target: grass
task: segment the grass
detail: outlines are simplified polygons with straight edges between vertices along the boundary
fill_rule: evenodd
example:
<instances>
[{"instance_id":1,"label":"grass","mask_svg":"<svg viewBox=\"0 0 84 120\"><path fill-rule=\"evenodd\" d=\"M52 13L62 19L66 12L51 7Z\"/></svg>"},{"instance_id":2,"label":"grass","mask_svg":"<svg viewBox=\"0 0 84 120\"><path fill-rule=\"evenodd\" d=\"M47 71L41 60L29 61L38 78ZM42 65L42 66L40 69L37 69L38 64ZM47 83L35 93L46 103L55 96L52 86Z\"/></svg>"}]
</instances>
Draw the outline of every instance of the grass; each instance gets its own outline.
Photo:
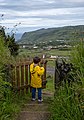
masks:
<instances>
[{"instance_id":1,"label":"grass","mask_svg":"<svg viewBox=\"0 0 84 120\"><path fill-rule=\"evenodd\" d=\"M18 113L20 112L23 105L24 103L25 105L26 101L27 103L30 97L30 94L20 95L12 93L11 95L10 93L10 98L7 99L7 98L3 101L1 102L0 100L0 120L16 120Z\"/></svg>"},{"instance_id":2,"label":"grass","mask_svg":"<svg viewBox=\"0 0 84 120\"><path fill-rule=\"evenodd\" d=\"M83 120L83 113L81 109L80 108L80 104L78 100L78 97L74 95L76 94L75 92L77 88L65 87L60 87L60 88L57 92L56 90L56 95L55 97L50 105L51 105L50 109L52 116L51 115L51 120ZM23 104L27 102L30 96L31 95L20 96L16 95L12 96L12 94L10 99L6 99L2 101L0 101L0 119L3 120L15 120L17 116L17 115L20 111L21 110L21 106L23 106ZM25 57L29 56L32 57L36 55L38 56L42 56L42 54L45 54L49 56L51 55L60 56L65 56L70 55L70 51L66 51L56 50L45 51L39 52L39 50L33 51L35 50L30 50L24 49L26 50L22 50L19 54L19 56ZM46 89L45 89L42 91L54 92L54 79L53 75L49 74L47 74L47 81L48 81L46 85ZM49 61L46 66L53 67L55 66L55 62L53 61Z\"/></svg>"},{"instance_id":3,"label":"grass","mask_svg":"<svg viewBox=\"0 0 84 120\"><path fill-rule=\"evenodd\" d=\"M44 54L48 56L52 56L50 55L57 56L69 56L71 51L63 50L54 49L48 50L41 50L39 49L35 50L21 49L19 51L19 56L25 56L26 57L27 56L34 57L35 55L43 57L41 56Z\"/></svg>"},{"instance_id":4,"label":"grass","mask_svg":"<svg viewBox=\"0 0 84 120\"><path fill-rule=\"evenodd\" d=\"M58 56L66 56L70 55L70 51L60 50L56 49L52 49L49 51L45 51L46 54L52 55L55 56L53 55Z\"/></svg>"},{"instance_id":5,"label":"grass","mask_svg":"<svg viewBox=\"0 0 84 120\"><path fill-rule=\"evenodd\" d=\"M84 64L84 48L83 44L79 45L76 46L73 50L71 56L71 63L73 64L73 68L74 68L72 72L74 73L74 74L73 78L74 82L73 81L70 87L66 82L66 84L62 83L64 84L58 88L60 89L56 89L55 93L55 97L52 103L50 108L51 114L51 120L84 120L84 107L83 109L84 103L84 94L83 96L84 90L84 66L83 68Z\"/></svg>"},{"instance_id":6,"label":"grass","mask_svg":"<svg viewBox=\"0 0 84 120\"><path fill-rule=\"evenodd\" d=\"M83 111L81 110L79 101L77 97L76 95L75 97L74 89L71 88L66 86L67 87L60 87L60 88L57 92L56 90L56 95L52 103L51 104L50 110L52 115L50 120L83 120Z\"/></svg>"},{"instance_id":7,"label":"grass","mask_svg":"<svg viewBox=\"0 0 84 120\"><path fill-rule=\"evenodd\" d=\"M51 75L47 76L47 80L46 78L47 82L46 87L43 91L50 92L54 92L54 83L53 76L49 76Z\"/></svg>"},{"instance_id":8,"label":"grass","mask_svg":"<svg viewBox=\"0 0 84 120\"><path fill-rule=\"evenodd\" d=\"M48 60L47 65L49 67L50 67L54 68L55 66L55 60Z\"/></svg>"}]
</instances>

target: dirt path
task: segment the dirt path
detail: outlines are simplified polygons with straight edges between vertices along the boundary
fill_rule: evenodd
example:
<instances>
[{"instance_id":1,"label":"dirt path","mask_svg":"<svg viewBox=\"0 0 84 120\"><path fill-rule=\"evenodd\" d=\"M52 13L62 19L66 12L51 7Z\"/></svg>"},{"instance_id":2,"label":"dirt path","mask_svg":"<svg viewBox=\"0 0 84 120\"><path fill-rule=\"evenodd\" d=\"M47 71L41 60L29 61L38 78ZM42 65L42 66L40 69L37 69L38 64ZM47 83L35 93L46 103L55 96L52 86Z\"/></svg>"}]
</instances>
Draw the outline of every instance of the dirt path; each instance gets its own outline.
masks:
<instances>
[{"instance_id":1,"label":"dirt path","mask_svg":"<svg viewBox=\"0 0 84 120\"><path fill-rule=\"evenodd\" d=\"M49 107L50 101L53 96L53 94L51 93L43 93L44 99L45 100L41 103L38 103L37 99L36 101L31 101L31 100L26 104L24 104L24 105L21 112L20 113L17 118L17 120L49 120L50 116L50 113L48 109L49 109Z\"/></svg>"},{"instance_id":2,"label":"dirt path","mask_svg":"<svg viewBox=\"0 0 84 120\"><path fill-rule=\"evenodd\" d=\"M52 75L54 75L55 71L55 67L51 67L47 66L47 71L46 69L47 73L48 73Z\"/></svg>"}]
</instances>

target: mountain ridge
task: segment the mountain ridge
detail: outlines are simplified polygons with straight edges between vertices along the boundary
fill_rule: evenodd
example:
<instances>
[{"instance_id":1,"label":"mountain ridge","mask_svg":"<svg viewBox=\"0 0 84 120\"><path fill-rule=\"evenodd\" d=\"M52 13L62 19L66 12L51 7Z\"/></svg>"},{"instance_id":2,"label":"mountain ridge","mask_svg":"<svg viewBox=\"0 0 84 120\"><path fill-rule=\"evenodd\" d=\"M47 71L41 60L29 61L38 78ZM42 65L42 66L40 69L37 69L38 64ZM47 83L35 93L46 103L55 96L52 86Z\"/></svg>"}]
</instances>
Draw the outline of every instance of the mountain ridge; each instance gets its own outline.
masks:
<instances>
[{"instance_id":1,"label":"mountain ridge","mask_svg":"<svg viewBox=\"0 0 84 120\"><path fill-rule=\"evenodd\" d=\"M79 25L77 26L68 26L53 28L48 28L46 29L44 28L29 32L27 32L23 33L22 37L21 38L18 42L20 44L40 44L41 42L41 45L44 41L45 44L50 44L52 43L57 44L57 40L63 40L68 42L66 43L68 43L73 40L77 40L83 37L84 39L83 31L84 33L84 25Z\"/></svg>"}]
</instances>

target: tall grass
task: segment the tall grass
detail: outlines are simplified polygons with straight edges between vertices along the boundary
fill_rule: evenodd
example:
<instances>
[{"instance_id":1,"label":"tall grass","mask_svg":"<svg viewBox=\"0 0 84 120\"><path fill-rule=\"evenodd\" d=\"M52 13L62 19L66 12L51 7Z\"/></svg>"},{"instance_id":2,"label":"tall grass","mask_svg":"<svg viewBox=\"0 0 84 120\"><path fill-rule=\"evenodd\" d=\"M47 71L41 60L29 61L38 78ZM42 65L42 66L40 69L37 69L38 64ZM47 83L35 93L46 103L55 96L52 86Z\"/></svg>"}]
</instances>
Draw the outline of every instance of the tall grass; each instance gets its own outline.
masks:
<instances>
[{"instance_id":1,"label":"tall grass","mask_svg":"<svg viewBox=\"0 0 84 120\"><path fill-rule=\"evenodd\" d=\"M70 87L60 87L60 88L57 92L53 102L52 101L51 110L52 115L51 120L83 120L83 114L82 110L80 106L80 103L77 96L75 96L75 90Z\"/></svg>"},{"instance_id":2,"label":"tall grass","mask_svg":"<svg viewBox=\"0 0 84 120\"><path fill-rule=\"evenodd\" d=\"M0 101L0 120L16 120L18 113L20 112L23 105L28 102L29 96L29 94L25 95L27 94L23 95L19 95L15 93L10 91L10 92L6 97L6 98Z\"/></svg>"},{"instance_id":3,"label":"tall grass","mask_svg":"<svg viewBox=\"0 0 84 120\"><path fill-rule=\"evenodd\" d=\"M18 94L14 94L16 93L12 92L11 87L11 81L9 80L9 76L6 80L7 75L5 78L6 73L4 71L4 66L9 64L13 63L14 59L10 54L10 52L8 48L4 45L4 41L2 37L0 35L0 120L14 120L15 118L15 117L20 110L21 109L21 105L27 100L28 100L28 96L24 95L26 96L18 96Z\"/></svg>"},{"instance_id":4,"label":"tall grass","mask_svg":"<svg viewBox=\"0 0 84 120\"><path fill-rule=\"evenodd\" d=\"M79 44L74 47L71 55L71 61L75 67L76 72L75 70L76 74L77 72L77 77L81 80L82 84L82 87L84 87L84 44L82 40Z\"/></svg>"},{"instance_id":5,"label":"tall grass","mask_svg":"<svg viewBox=\"0 0 84 120\"><path fill-rule=\"evenodd\" d=\"M55 96L51 106L50 108L51 112L51 120L84 120L84 46L82 42L81 43L74 47L71 54L71 61L73 65L74 69L72 71L72 75L71 73L73 80L73 81L71 85L69 87L68 83L64 84L63 82L63 86L60 86L58 90L56 90Z\"/></svg>"}]
</instances>

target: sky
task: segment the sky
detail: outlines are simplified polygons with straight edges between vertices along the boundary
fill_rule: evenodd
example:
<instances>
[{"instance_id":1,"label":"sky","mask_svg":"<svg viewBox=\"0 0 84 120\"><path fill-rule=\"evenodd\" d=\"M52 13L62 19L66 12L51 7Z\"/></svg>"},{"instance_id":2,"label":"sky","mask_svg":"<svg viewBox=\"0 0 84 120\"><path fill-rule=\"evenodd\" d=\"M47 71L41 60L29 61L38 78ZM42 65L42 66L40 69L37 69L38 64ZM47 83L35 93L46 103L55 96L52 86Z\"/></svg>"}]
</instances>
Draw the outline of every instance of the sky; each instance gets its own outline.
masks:
<instances>
[{"instance_id":1,"label":"sky","mask_svg":"<svg viewBox=\"0 0 84 120\"><path fill-rule=\"evenodd\" d=\"M0 26L4 26L4 27L7 32L11 32L22 33L32 31L43 28L51 28L56 27L71 26L80 25L84 25L84 0L0 0Z\"/></svg>"}]
</instances>

